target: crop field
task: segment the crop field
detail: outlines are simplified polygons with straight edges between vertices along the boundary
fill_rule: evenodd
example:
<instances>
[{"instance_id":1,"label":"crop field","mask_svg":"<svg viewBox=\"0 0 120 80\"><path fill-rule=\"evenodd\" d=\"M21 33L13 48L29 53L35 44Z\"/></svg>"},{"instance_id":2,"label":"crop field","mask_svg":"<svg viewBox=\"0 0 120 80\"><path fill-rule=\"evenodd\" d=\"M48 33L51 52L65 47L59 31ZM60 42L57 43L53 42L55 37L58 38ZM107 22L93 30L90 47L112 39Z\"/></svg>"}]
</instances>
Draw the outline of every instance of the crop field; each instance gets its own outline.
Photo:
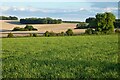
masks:
<instances>
[{"instance_id":1,"label":"crop field","mask_svg":"<svg viewBox=\"0 0 120 80\"><path fill-rule=\"evenodd\" d=\"M119 76L118 72L118 68L119 66L117 62L118 57L117 52L118 54L118 36L116 35L94 35L90 36L86 35L87 36L79 36L51 37L34 37L14 38L3 38L2 41L2 66L3 70L2 72L3 78L116 78Z\"/></svg>"},{"instance_id":2,"label":"crop field","mask_svg":"<svg viewBox=\"0 0 120 80\"><path fill-rule=\"evenodd\" d=\"M77 24L75 23L69 23L55 24L29 24L31 25L37 29L39 30L37 31L12 31L14 27L21 27L22 28L26 26L25 24L20 24L18 20L3 20L1 21L0 19L0 25L1 23L0 28L0 32L2 35L0 37L5 37L9 34L8 33L12 32L10 33L18 33L13 35L18 36L26 36L25 32L26 33L45 33L47 31L51 32L52 31L56 33L64 32L69 29L72 29L75 34L84 33L85 31L85 29L75 29Z\"/></svg>"}]
</instances>

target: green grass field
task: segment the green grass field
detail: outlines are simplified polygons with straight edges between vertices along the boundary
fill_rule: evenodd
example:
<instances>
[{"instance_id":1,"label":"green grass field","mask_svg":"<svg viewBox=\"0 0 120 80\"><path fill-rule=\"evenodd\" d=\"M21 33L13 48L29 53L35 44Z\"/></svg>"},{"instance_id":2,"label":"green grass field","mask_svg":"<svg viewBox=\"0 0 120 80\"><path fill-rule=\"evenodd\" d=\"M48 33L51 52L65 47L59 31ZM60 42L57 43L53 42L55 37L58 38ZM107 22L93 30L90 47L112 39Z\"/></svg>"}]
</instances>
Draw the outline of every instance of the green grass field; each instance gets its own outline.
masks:
<instances>
[{"instance_id":1,"label":"green grass field","mask_svg":"<svg viewBox=\"0 0 120 80\"><path fill-rule=\"evenodd\" d=\"M3 38L2 41L2 52L3 50L2 57L2 66L3 70L2 74L4 78L53 78L117 78L119 75L117 71L119 66L117 63L118 55L117 57L118 49L118 36L116 35L99 35L97 36L93 35L91 36L84 36L56 37L35 37L15 38Z\"/></svg>"}]
</instances>

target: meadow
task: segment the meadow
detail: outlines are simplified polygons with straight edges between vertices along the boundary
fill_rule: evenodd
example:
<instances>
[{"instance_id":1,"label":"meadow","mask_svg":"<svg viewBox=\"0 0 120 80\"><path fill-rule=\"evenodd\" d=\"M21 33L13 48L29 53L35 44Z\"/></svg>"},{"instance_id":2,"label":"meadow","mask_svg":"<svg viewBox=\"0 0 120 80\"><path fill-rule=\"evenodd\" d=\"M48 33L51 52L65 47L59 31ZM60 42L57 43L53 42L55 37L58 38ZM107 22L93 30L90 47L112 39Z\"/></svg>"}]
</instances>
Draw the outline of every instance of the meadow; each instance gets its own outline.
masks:
<instances>
[{"instance_id":1,"label":"meadow","mask_svg":"<svg viewBox=\"0 0 120 80\"><path fill-rule=\"evenodd\" d=\"M13 38L2 38L2 57L1 55L2 61L2 67L3 69L2 74L3 78L115 78L119 77L118 70L119 65L117 61L118 57L117 52L118 54L118 35L88 35L84 36L74 36L54 37L33 37Z\"/></svg>"}]
</instances>

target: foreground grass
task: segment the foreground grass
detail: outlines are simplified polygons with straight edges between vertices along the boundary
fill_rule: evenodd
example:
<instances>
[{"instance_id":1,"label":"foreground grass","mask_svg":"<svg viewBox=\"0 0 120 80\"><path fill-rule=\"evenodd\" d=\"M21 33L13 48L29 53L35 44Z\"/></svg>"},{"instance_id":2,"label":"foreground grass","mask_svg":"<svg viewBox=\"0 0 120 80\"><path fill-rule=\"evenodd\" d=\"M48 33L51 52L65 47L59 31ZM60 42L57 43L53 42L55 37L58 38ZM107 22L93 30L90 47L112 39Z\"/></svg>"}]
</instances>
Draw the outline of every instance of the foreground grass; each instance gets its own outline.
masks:
<instances>
[{"instance_id":1,"label":"foreground grass","mask_svg":"<svg viewBox=\"0 0 120 80\"><path fill-rule=\"evenodd\" d=\"M2 74L4 78L52 78L112 78L117 78L118 76L118 66L117 61L118 55L117 57L118 47L118 36L116 35L103 35L101 36L83 36L63 37L48 37L24 38L6 38L2 39L2 51L3 49L2 58L2 64L3 70Z\"/></svg>"}]
</instances>

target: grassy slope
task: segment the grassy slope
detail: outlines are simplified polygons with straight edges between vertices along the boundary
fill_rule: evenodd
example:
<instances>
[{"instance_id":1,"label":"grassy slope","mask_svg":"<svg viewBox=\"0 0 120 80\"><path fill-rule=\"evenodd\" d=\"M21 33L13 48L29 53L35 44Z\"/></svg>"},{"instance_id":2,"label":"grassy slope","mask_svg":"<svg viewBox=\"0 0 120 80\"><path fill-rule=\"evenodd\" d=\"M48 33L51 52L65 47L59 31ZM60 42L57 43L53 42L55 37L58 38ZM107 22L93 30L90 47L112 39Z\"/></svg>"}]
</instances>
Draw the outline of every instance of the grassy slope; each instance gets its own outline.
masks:
<instances>
[{"instance_id":1,"label":"grassy slope","mask_svg":"<svg viewBox=\"0 0 120 80\"><path fill-rule=\"evenodd\" d=\"M117 61L118 42L118 38L117 35L104 35L100 36L83 36L63 37L51 37L47 38L47 37L27 38L6 38L2 39L3 43L2 44L3 53L2 57L3 65L3 77L23 77L27 78L44 77L57 77L64 78L91 77L95 78L102 77L118 77L117 68L118 68Z\"/></svg>"}]
</instances>

